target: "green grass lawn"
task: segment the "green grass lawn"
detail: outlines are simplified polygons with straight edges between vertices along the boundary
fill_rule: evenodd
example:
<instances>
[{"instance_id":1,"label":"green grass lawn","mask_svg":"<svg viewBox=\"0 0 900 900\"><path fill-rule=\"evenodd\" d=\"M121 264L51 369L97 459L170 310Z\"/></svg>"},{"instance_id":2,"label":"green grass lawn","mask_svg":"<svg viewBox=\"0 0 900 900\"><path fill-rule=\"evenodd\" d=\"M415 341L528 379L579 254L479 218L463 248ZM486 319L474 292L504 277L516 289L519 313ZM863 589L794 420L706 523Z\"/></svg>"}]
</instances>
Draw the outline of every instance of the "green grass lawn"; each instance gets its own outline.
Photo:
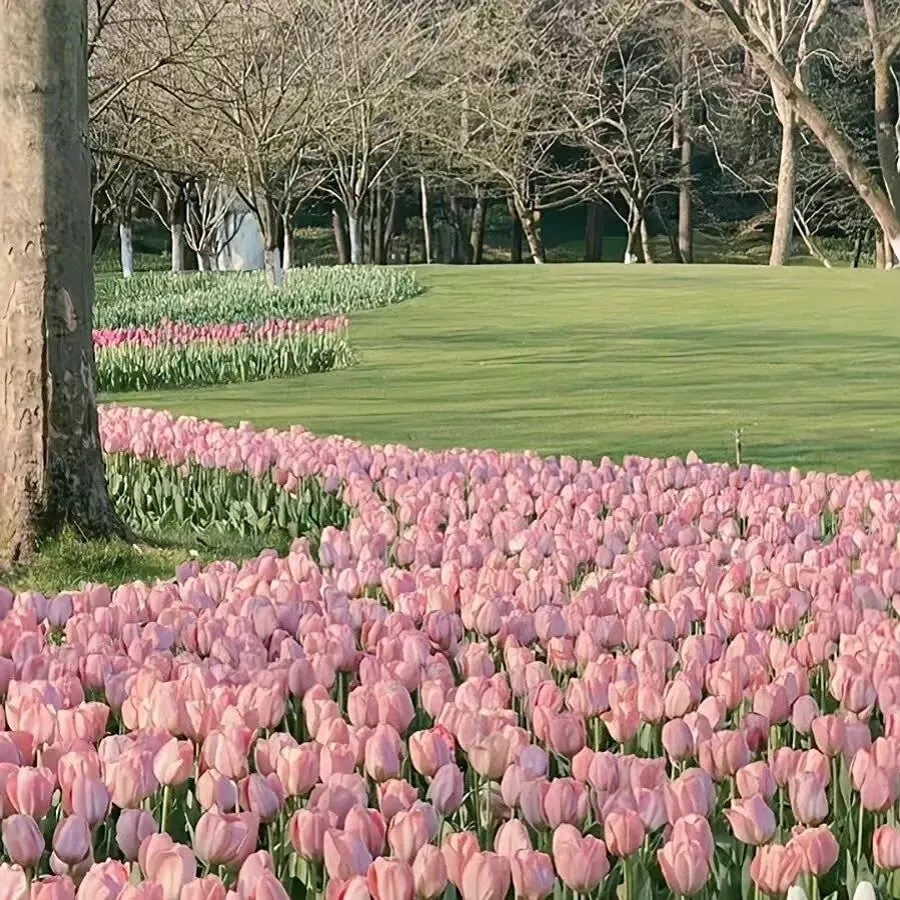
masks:
<instances>
[{"instance_id":1,"label":"green grass lawn","mask_svg":"<svg viewBox=\"0 0 900 900\"><path fill-rule=\"evenodd\" d=\"M304 425L319 433L340 433L370 442L398 442L431 448L470 446L573 454L579 457L684 454L692 448L708 459L732 459L732 430L744 427L744 459L774 467L822 468L900 476L900 275L871 271L800 268L575 265L542 267L518 266L419 270L427 292L395 308L354 316L351 333L361 361L355 369L265 383L103 398L235 423L246 418L258 426Z\"/></svg>"}]
</instances>

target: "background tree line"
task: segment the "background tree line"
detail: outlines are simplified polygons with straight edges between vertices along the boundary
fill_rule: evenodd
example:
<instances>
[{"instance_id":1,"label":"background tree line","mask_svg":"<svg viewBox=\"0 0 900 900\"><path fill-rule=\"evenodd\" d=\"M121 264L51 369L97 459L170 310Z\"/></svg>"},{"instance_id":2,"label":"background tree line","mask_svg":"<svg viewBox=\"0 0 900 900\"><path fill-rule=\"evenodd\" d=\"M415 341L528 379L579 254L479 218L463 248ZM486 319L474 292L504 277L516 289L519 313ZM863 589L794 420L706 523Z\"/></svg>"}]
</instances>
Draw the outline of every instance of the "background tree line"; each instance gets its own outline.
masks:
<instances>
[{"instance_id":1,"label":"background tree line","mask_svg":"<svg viewBox=\"0 0 900 900\"><path fill-rule=\"evenodd\" d=\"M502 208L511 224L511 259L546 260L541 224L550 209L585 207L585 259L599 259L601 236L612 220L625 235L628 260L653 262L652 235L667 235L674 259L692 261L695 228L713 229L738 220L762 228L771 242L770 264L783 265L798 242L827 265L829 239L842 239L856 265L865 256L884 268L900 258L897 61L900 56L900 0L614 0L178 0L91 0L89 37L95 241L106 225L119 228L125 272L130 275L131 226L135 215L155 215L170 231L173 269L180 270L190 254L201 268L213 268L233 225L228 213L236 200L255 218L264 242L267 273L274 284L292 260L293 222L310 209L330 217L340 261L381 263L411 257L462 263L481 262L488 216Z\"/></svg>"}]
</instances>

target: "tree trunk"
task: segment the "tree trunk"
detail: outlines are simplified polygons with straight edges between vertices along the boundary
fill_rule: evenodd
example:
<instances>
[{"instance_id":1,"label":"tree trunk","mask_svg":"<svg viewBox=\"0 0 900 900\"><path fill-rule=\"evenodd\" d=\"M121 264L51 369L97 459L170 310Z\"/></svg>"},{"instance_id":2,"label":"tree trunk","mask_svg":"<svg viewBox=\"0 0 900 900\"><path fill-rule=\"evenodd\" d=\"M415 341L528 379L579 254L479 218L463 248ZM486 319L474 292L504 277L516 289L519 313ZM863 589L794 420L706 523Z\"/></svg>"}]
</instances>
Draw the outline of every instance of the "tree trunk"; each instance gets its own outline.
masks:
<instances>
[{"instance_id":1,"label":"tree trunk","mask_svg":"<svg viewBox=\"0 0 900 900\"><path fill-rule=\"evenodd\" d=\"M689 134L682 134L679 189L677 242L679 256L682 263L689 264L694 262L693 217L693 200L692 196L693 178L693 141Z\"/></svg>"},{"instance_id":2,"label":"tree trunk","mask_svg":"<svg viewBox=\"0 0 900 900\"><path fill-rule=\"evenodd\" d=\"M270 286L277 288L283 287L284 277L284 273L281 262L281 251L279 247L269 247L267 246L264 251L264 268L267 281Z\"/></svg>"},{"instance_id":3,"label":"tree trunk","mask_svg":"<svg viewBox=\"0 0 900 900\"><path fill-rule=\"evenodd\" d=\"M625 264L642 262L641 243L641 233L643 221L643 215L637 203L630 197L626 195L628 206L627 237L624 259Z\"/></svg>"},{"instance_id":4,"label":"tree trunk","mask_svg":"<svg viewBox=\"0 0 900 900\"><path fill-rule=\"evenodd\" d=\"M433 254L432 245L433 247L429 208L429 198L427 184L425 175L423 173L420 178L421 213L423 225L423 234L425 263L429 265L432 263Z\"/></svg>"},{"instance_id":5,"label":"tree trunk","mask_svg":"<svg viewBox=\"0 0 900 900\"><path fill-rule=\"evenodd\" d=\"M531 210L523 210L520 216L522 230L534 264L544 264L546 260L541 231L539 214Z\"/></svg>"},{"instance_id":6,"label":"tree trunk","mask_svg":"<svg viewBox=\"0 0 900 900\"><path fill-rule=\"evenodd\" d=\"M691 106L689 74L691 69L690 51L686 42L682 48L681 69L682 91L679 124L680 154L677 244L678 256L683 264L693 263L693 142L691 130Z\"/></svg>"},{"instance_id":7,"label":"tree trunk","mask_svg":"<svg viewBox=\"0 0 900 900\"><path fill-rule=\"evenodd\" d=\"M639 228L642 252L645 264L654 264L655 260L652 253L652 249L650 245L650 236L646 211L645 209L640 216Z\"/></svg>"},{"instance_id":8,"label":"tree trunk","mask_svg":"<svg viewBox=\"0 0 900 900\"><path fill-rule=\"evenodd\" d=\"M774 88L781 92L788 106L811 130L829 154L837 167L848 179L886 234L895 254L900 258L900 219L889 198L877 183L865 162L858 156L852 144L831 124L818 106L795 83L791 75L754 35L746 19L735 7L731 0L716 0L717 4L726 16L742 43L753 53L759 68L765 72Z\"/></svg>"},{"instance_id":9,"label":"tree trunk","mask_svg":"<svg viewBox=\"0 0 900 900\"><path fill-rule=\"evenodd\" d=\"M383 237L382 258L381 265L386 265L392 260L392 250L395 233L398 201L396 183L391 185L390 200L387 216L384 223L383 232Z\"/></svg>"},{"instance_id":10,"label":"tree trunk","mask_svg":"<svg viewBox=\"0 0 900 900\"><path fill-rule=\"evenodd\" d=\"M588 204L587 209L585 236L585 262L602 262L603 246L603 206L601 202L592 201Z\"/></svg>"},{"instance_id":11,"label":"tree trunk","mask_svg":"<svg viewBox=\"0 0 900 900\"><path fill-rule=\"evenodd\" d=\"M514 202L510 197L508 203L509 210L512 220L512 233L510 255L510 262L514 264L520 264L523 260L523 233L522 224Z\"/></svg>"},{"instance_id":12,"label":"tree trunk","mask_svg":"<svg viewBox=\"0 0 900 900\"><path fill-rule=\"evenodd\" d=\"M352 214L348 211L347 215L349 236L350 252L350 263L354 265L361 265L364 261L364 244L363 221L359 210L354 210Z\"/></svg>"},{"instance_id":13,"label":"tree trunk","mask_svg":"<svg viewBox=\"0 0 900 900\"><path fill-rule=\"evenodd\" d=\"M120 250L120 258L123 278L128 279L132 277L134 273L133 229L131 224L123 222L119 224Z\"/></svg>"},{"instance_id":14,"label":"tree trunk","mask_svg":"<svg viewBox=\"0 0 900 900\"><path fill-rule=\"evenodd\" d=\"M900 211L900 166L897 129L898 123L898 111L895 99L895 83L890 60L879 53L875 61L874 94L876 141L880 167L888 196L896 213Z\"/></svg>"},{"instance_id":15,"label":"tree trunk","mask_svg":"<svg viewBox=\"0 0 900 900\"><path fill-rule=\"evenodd\" d=\"M187 206L186 187L183 183L176 181L176 195L169 209L170 217L170 228L172 244L171 252L172 272L178 274L185 272L185 227L187 215Z\"/></svg>"},{"instance_id":16,"label":"tree trunk","mask_svg":"<svg viewBox=\"0 0 900 900\"><path fill-rule=\"evenodd\" d=\"M291 222L291 215L285 211L282 215L283 246L282 259L283 268L286 271L290 270L293 266L294 248L293 243L293 228Z\"/></svg>"},{"instance_id":17,"label":"tree trunk","mask_svg":"<svg viewBox=\"0 0 900 900\"><path fill-rule=\"evenodd\" d=\"M272 197L267 194L261 194L254 214L263 240L264 252L264 270L269 286L278 289L282 288L284 283L284 273L281 256L284 240L282 232L282 218Z\"/></svg>"},{"instance_id":18,"label":"tree trunk","mask_svg":"<svg viewBox=\"0 0 900 900\"><path fill-rule=\"evenodd\" d=\"M91 250L92 254L95 254L101 241L105 225L102 219L100 220L92 220L91 245Z\"/></svg>"},{"instance_id":19,"label":"tree trunk","mask_svg":"<svg viewBox=\"0 0 900 900\"><path fill-rule=\"evenodd\" d=\"M880 228L876 227L875 231L874 252L874 263L876 270L884 270L887 268L886 261L885 249L887 245L884 232Z\"/></svg>"},{"instance_id":20,"label":"tree trunk","mask_svg":"<svg viewBox=\"0 0 900 900\"><path fill-rule=\"evenodd\" d=\"M470 250L469 235L464 239L463 231L466 215L459 202L459 198L455 193L450 196L449 208L450 212L448 235L448 252L449 262L456 265L468 263L470 256Z\"/></svg>"},{"instance_id":21,"label":"tree trunk","mask_svg":"<svg viewBox=\"0 0 900 900\"><path fill-rule=\"evenodd\" d=\"M861 260L864 247L869 235L869 230L859 229L856 235L852 263L851 267L855 269L860 267Z\"/></svg>"},{"instance_id":22,"label":"tree trunk","mask_svg":"<svg viewBox=\"0 0 900 900\"><path fill-rule=\"evenodd\" d=\"M91 191L90 156L85 142L88 129L86 54L86 5L65 0L31 0L27 3L6 4L0 19L0 118L4 130L0 150L0 185L4 185L0 216L3 251L0 255L0 336L0 470L0 561L11 563L31 557L41 536L71 523L83 537L107 537L125 532L112 511L106 486L97 417L92 329Z\"/></svg>"},{"instance_id":23,"label":"tree trunk","mask_svg":"<svg viewBox=\"0 0 900 900\"><path fill-rule=\"evenodd\" d=\"M774 229L769 265L776 267L785 265L791 257L794 223L796 171L796 120L794 112L788 107L777 88L772 87L782 131Z\"/></svg>"},{"instance_id":24,"label":"tree trunk","mask_svg":"<svg viewBox=\"0 0 900 900\"><path fill-rule=\"evenodd\" d=\"M884 269L889 270L893 269L895 265L895 260L900 259L900 244L894 242L888 234L884 233L883 237L884 247Z\"/></svg>"},{"instance_id":25,"label":"tree trunk","mask_svg":"<svg viewBox=\"0 0 900 900\"><path fill-rule=\"evenodd\" d=\"M350 256L347 232L341 212L339 208L336 206L332 208L332 225L339 264L346 265L350 263Z\"/></svg>"},{"instance_id":26,"label":"tree trunk","mask_svg":"<svg viewBox=\"0 0 900 900\"><path fill-rule=\"evenodd\" d=\"M185 248L184 223L173 222L171 228L172 251L171 252L171 268L173 273L179 274L185 272Z\"/></svg>"},{"instance_id":27,"label":"tree trunk","mask_svg":"<svg viewBox=\"0 0 900 900\"><path fill-rule=\"evenodd\" d=\"M385 265L384 224L384 205L383 190L380 177L375 186L374 210L372 217L372 226L373 244L372 262L378 265Z\"/></svg>"},{"instance_id":28,"label":"tree trunk","mask_svg":"<svg viewBox=\"0 0 900 900\"><path fill-rule=\"evenodd\" d=\"M486 225L488 206L489 202L485 196L482 188L476 186L475 197L475 205L472 218L472 224L470 233L471 263L479 266L483 260Z\"/></svg>"}]
</instances>

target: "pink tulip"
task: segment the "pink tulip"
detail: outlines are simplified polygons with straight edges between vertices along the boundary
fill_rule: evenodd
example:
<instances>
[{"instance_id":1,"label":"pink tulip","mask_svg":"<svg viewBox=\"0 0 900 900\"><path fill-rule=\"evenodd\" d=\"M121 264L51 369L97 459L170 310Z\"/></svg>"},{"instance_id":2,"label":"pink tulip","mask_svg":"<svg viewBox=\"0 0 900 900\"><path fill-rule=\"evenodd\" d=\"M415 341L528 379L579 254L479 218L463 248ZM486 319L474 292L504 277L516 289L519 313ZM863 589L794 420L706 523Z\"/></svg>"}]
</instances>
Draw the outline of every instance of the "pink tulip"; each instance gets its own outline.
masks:
<instances>
[{"instance_id":1,"label":"pink tulip","mask_svg":"<svg viewBox=\"0 0 900 900\"><path fill-rule=\"evenodd\" d=\"M415 893L415 883L412 869L408 863L401 860L387 859L380 857L373 861L368 870L367 880L369 891L373 900L413 900Z\"/></svg>"},{"instance_id":2,"label":"pink tulip","mask_svg":"<svg viewBox=\"0 0 900 900\"><path fill-rule=\"evenodd\" d=\"M497 854L510 860L520 850L529 850L533 849L532 843L526 827L519 819L511 819L500 826L496 833L494 841L494 850Z\"/></svg>"},{"instance_id":3,"label":"pink tulip","mask_svg":"<svg viewBox=\"0 0 900 900\"><path fill-rule=\"evenodd\" d=\"M9 857L13 863L27 869L32 869L37 865L43 853L45 846L45 841L33 818L27 815L17 814L2 821L2 834L3 844Z\"/></svg>"},{"instance_id":4,"label":"pink tulip","mask_svg":"<svg viewBox=\"0 0 900 900\"><path fill-rule=\"evenodd\" d=\"M556 879L552 861L549 855L530 850L521 850L516 852L510 861L511 874L515 895L526 900L542 900L553 892Z\"/></svg>"},{"instance_id":5,"label":"pink tulip","mask_svg":"<svg viewBox=\"0 0 900 900\"><path fill-rule=\"evenodd\" d=\"M877 828L873 836L873 858L875 865L879 868L891 871L900 869L900 831L897 827L884 825Z\"/></svg>"},{"instance_id":6,"label":"pink tulip","mask_svg":"<svg viewBox=\"0 0 900 900\"><path fill-rule=\"evenodd\" d=\"M225 886L217 876L208 875L189 882L182 887L179 900L226 900L227 892Z\"/></svg>"},{"instance_id":7,"label":"pink tulip","mask_svg":"<svg viewBox=\"0 0 900 900\"><path fill-rule=\"evenodd\" d=\"M828 817L828 802L824 787L820 776L812 773L799 773L791 779L789 786L789 793L792 810L797 821L803 825L814 826L821 824Z\"/></svg>"},{"instance_id":8,"label":"pink tulip","mask_svg":"<svg viewBox=\"0 0 900 900\"><path fill-rule=\"evenodd\" d=\"M428 790L427 797L441 816L449 816L455 813L461 806L464 794L464 782L462 773L455 764L449 763L440 768L436 773Z\"/></svg>"},{"instance_id":9,"label":"pink tulip","mask_svg":"<svg viewBox=\"0 0 900 900\"><path fill-rule=\"evenodd\" d=\"M355 876L362 876L366 874L372 861L372 857L362 839L354 834L343 835L335 831L327 831L324 837L323 850L325 867L329 877L338 880L346 880Z\"/></svg>"},{"instance_id":10,"label":"pink tulip","mask_svg":"<svg viewBox=\"0 0 900 900\"><path fill-rule=\"evenodd\" d=\"M78 900L117 900L129 880L129 872L127 867L119 861L109 860L101 863L95 863L87 872L78 889Z\"/></svg>"},{"instance_id":11,"label":"pink tulip","mask_svg":"<svg viewBox=\"0 0 900 900\"><path fill-rule=\"evenodd\" d=\"M45 768L20 767L6 782L6 790L10 805L17 812L39 820L47 815L50 809L52 795L56 785L56 780L52 772Z\"/></svg>"},{"instance_id":12,"label":"pink tulip","mask_svg":"<svg viewBox=\"0 0 900 900\"><path fill-rule=\"evenodd\" d=\"M619 857L625 857L629 856L638 850L644 841L645 833L644 825L638 813L630 810L613 811L605 817L603 826L605 843L610 854Z\"/></svg>"},{"instance_id":13,"label":"pink tulip","mask_svg":"<svg viewBox=\"0 0 900 900\"><path fill-rule=\"evenodd\" d=\"M222 814L212 810L203 813L196 826L194 837L194 848L198 857L209 865L239 866L256 847L259 819L254 813L228 813Z\"/></svg>"},{"instance_id":14,"label":"pink tulip","mask_svg":"<svg viewBox=\"0 0 900 900\"><path fill-rule=\"evenodd\" d=\"M710 876L710 864L702 847L695 842L679 843L670 840L658 852L658 860L666 883L672 892L686 896L693 896L703 889Z\"/></svg>"},{"instance_id":15,"label":"pink tulip","mask_svg":"<svg viewBox=\"0 0 900 900\"><path fill-rule=\"evenodd\" d=\"M91 833L89 825L83 817L77 815L73 815L60 820L54 832L52 843L54 853L65 863L70 866L74 866L83 861L89 854L91 850Z\"/></svg>"},{"instance_id":16,"label":"pink tulip","mask_svg":"<svg viewBox=\"0 0 900 900\"><path fill-rule=\"evenodd\" d=\"M807 828L795 827L790 843L795 847L800 857L800 871L818 878L827 873L837 863L840 852L840 847L830 829L826 826L820 826L816 828Z\"/></svg>"},{"instance_id":17,"label":"pink tulip","mask_svg":"<svg viewBox=\"0 0 900 900\"><path fill-rule=\"evenodd\" d=\"M445 837L440 848L445 863L448 879L457 889L461 889L461 882L463 871L472 857L478 850L478 840L472 832L452 832Z\"/></svg>"},{"instance_id":18,"label":"pink tulip","mask_svg":"<svg viewBox=\"0 0 900 900\"><path fill-rule=\"evenodd\" d=\"M0 895L6 900L29 900L29 881L24 871L20 866L4 864L0 864Z\"/></svg>"},{"instance_id":19,"label":"pink tulip","mask_svg":"<svg viewBox=\"0 0 900 900\"><path fill-rule=\"evenodd\" d=\"M177 786L187 780L191 773L193 765L193 749L190 741L178 741L174 738L169 741L159 750L154 758L153 767L154 774L161 785Z\"/></svg>"},{"instance_id":20,"label":"pink tulip","mask_svg":"<svg viewBox=\"0 0 900 900\"><path fill-rule=\"evenodd\" d=\"M448 880L447 869L444 856L441 850L430 844L426 844L418 852L412 866L416 897L420 900L433 900L444 893Z\"/></svg>"},{"instance_id":21,"label":"pink tulip","mask_svg":"<svg viewBox=\"0 0 900 900\"><path fill-rule=\"evenodd\" d=\"M47 876L31 883L30 900L76 900L76 889L74 881L67 875Z\"/></svg>"},{"instance_id":22,"label":"pink tulip","mask_svg":"<svg viewBox=\"0 0 900 900\"><path fill-rule=\"evenodd\" d=\"M769 845L757 848L750 867L750 876L754 883L765 893L776 895L784 894L794 882L800 870L801 856L794 846Z\"/></svg>"},{"instance_id":23,"label":"pink tulip","mask_svg":"<svg viewBox=\"0 0 900 900\"><path fill-rule=\"evenodd\" d=\"M554 832L552 842L553 861L561 881L571 890L577 893L585 893L595 890L603 882L610 870L605 844L593 836L582 836L574 826L562 824Z\"/></svg>"},{"instance_id":24,"label":"pink tulip","mask_svg":"<svg viewBox=\"0 0 900 900\"><path fill-rule=\"evenodd\" d=\"M736 839L745 844L756 845L767 843L772 839L777 829L777 825L774 813L768 805L762 795L758 794L749 798L732 801L731 808L724 812Z\"/></svg>"},{"instance_id":25,"label":"pink tulip","mask_svg":"<svg viewBox=\"0 0 900 900\"><path fill-rule=\"evenodd\" d=\"M467 863L461 877L460 892L463 900L504 900L509 889L511 877L509 861L497 854L486 852L475 852Z\"/></svg>"},{"instance_id":26,"label":"pink tulip","mask_svg":"<svg viewBox=\"0 0 900 900\"><path fill-rule=\"evenodd\" d=\"M137 860L140 847L145 839L156 832L157 826L151 814L145 810L135 810L127 809L121 811L116 824L116 841L126 860L132 861Z\"/></svg>"}]
</instances>

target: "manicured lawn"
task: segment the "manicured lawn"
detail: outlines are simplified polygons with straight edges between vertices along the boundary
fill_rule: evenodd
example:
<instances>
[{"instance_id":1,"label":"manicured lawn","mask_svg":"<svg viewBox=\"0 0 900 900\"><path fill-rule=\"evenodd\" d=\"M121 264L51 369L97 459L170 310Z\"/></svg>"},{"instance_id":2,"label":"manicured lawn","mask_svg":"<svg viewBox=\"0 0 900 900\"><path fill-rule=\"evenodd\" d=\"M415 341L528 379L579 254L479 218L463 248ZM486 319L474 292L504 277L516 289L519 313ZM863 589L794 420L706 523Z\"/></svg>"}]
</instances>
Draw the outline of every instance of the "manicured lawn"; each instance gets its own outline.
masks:
<instances>
[{"instance_id":1,"label":"manicured lawn","mask_svg":"<svg viewBox=\"0 0 900 900\"><path fill-rule=\"evenodd\" d=\"M579 457L684 454L692 448L708 459L733 459L732 431L744 427L744 459L775 467L822 468L900 476L900 273L800 268L772 271L762 267L573 265L544 267L520 266L419 270L428 292L395 308L354 316L351 334L362 360L355 369L266 383L104 398L236 423L245 418L260 426L304 425L319 433L340 433L370 442L398 442L431 448L470 446L573 454Z\"/></svg>"}]
</instances>

